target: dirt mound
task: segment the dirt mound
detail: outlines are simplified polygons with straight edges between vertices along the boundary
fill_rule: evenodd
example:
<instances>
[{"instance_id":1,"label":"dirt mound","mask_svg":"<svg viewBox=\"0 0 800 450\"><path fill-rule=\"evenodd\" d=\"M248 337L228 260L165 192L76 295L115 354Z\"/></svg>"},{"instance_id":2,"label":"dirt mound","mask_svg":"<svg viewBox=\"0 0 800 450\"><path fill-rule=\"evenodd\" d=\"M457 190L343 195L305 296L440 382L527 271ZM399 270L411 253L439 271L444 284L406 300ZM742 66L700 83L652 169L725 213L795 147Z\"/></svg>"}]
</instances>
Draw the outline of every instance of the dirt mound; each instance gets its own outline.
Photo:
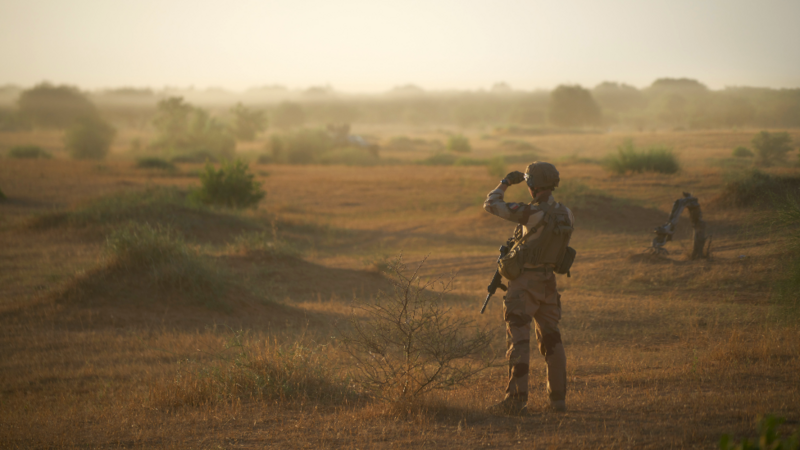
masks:
<instances>
[{"instance_id":1,"label":"dirt mound","mask_svg":"<svg viewBox=\"0 0 800 450\"><path fill-rule=\"evenodd\" d=\"M212 258L188 268L155 266L149 268L129 270L112 263L106 263L79 275L61 287L42 296L38 301L6 306L0 314L6 318L28 316L51 316L57 326L82 330L108 328L158 328L192 330L221 326L234 328L275 329L309 326L325 330L346 317L335 313L317 313L294 305L306 302L376 298L378 294L389 290L389 280L381 273L326 267L291 257L269 258L226 255Z\"/></svg>"},{"instance_id":2,"label":"dirt mound","mask_svg":"<svg viewBox=\"0 0 800 450\"><path fill-rule=\"evenodd\" d=\"M648 208L636 205L626 200L605 196L591 194L586 196L585 200L582 205L571 207L578 227L617 232L651 232L654 228L663 224L668 220L669 214L654 208ZM682 218L677 227L690 226L687 218Z\"/></svg>"},{"instance_id":3,"label":"dirt mound","mask_svg":"<svg viewBox=\"0 0 800 450\"><path fill-rule=\"evenodd\" d=\"M70 210L43 214L29 219L26 223L27 228L33 230L46 230L63 227L69 227L75 229L94 229L99 228L106 231L128 222L145 223L155 226L168 226L181 232L188 239L199 242L221 243L230 235L260 229L258 225L234 214L217 211L190 202L187 198L187 193L176 188L156 187L142 191L124 192L99 198L87 203L74 206Z\"/></svg>"}]
</instances>

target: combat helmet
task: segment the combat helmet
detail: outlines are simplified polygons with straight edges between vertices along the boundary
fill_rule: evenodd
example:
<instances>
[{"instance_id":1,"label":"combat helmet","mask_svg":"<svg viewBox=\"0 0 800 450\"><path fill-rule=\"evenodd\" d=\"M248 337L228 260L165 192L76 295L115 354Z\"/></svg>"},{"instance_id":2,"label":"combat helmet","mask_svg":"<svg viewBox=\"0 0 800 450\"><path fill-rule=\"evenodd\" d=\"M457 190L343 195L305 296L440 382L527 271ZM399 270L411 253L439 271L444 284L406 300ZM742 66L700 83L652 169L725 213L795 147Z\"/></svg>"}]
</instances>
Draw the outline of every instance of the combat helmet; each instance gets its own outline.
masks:
<instances>
[{"instance_id":1,"label":"combat helmet","mask_svg":"<svg viewBox=\"0 0 800 450\"><path fill-rule=\"evenodd\" d=\"M535 161L526 168L525 175L525 179L528 186L534 190L551 189L559 185L560 178L559 173L555 167L551 163Z\"/></svg>"}]
</instances>

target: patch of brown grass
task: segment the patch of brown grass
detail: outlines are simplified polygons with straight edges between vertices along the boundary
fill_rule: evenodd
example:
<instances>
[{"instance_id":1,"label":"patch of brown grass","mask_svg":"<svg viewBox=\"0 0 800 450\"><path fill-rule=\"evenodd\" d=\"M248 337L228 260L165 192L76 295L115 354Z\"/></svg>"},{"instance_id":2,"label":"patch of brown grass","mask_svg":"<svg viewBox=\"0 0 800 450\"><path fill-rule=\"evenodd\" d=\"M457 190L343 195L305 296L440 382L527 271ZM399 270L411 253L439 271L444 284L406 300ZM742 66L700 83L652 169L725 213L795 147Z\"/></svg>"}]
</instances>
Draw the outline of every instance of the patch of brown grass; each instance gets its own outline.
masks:
<instances>
[{"instance_id":1,"label":"patch of brown grass","mask_svg":"<svg viewBox=\"0 0 800 450\"><path fill-rule=\"evenodd\" d=\"M753 437L753 418L767 412L789 418L782 432L796 427L800 397L796 375L800 369L800 333L795 324L776 324L770 297L786 247L782 229L770 229L753 211L715 209L706 202L725 186L721 169L704 165L706 158L727 156L734 146L750 141L752 131L645 134L635 137L637 145L671 144L681 155L685 170L675 176L651 175L611 177L595 164L571 164L562 168L562 179L578 179L610 200L587 197L583 212L577 207L573 245L579 252L571 278L558 277L563 306L562 333L568 357L568 413L547 414L544 361L532 350L530 416L509 417L489 415L484 409L502 398L506 369L491 369L464 386L433 395L416 404L380 404L355 395L359 388L347 382L334 328L352 314L354 298L370 298L387 287L385 277L368 267L401 252L411 262L431 252L425 277L457 271L454 293L445 300L453 314L496 329L493 347L498 356L505 352L499 295L483 316L477 315L499 246L514 227L481 211L482 197L498 183L483 168L394 166L359 169L341 167L259 166L270 173L258 177L270 193L258 210L240 217L254 228L208 226L207 236L192 243L206 264L225 268L227 311L183 304L180 293L149 289L144 273L122 271L105 279L90 269L104 265L100 241L67 226L32 232L18 226L34 215L151 185L196 186L196 178L147 175L118 153L99 170L96 163L53 161L3 161L0 173L6 195L0 227L0 325L0 446L9 448L74 447L220 448L340 448L439 447L708 448L724 433ZM681 220L667 258L653 259L640 253L650 244L652 229L666 221L673 201L686 189L699 197L714 242L710 261L688 261L681 257L691 243L689 225ZM550 158L563 154L596 159L616 147L624 135L530 136L528 140ZM76 292L72 301L54 299L75 277L106 286L92 294ZM492 156L497 144L473 139L476 159ZM297 254L275 256L270 242L285 241ZM214 217L198 215L196 224L202 229ZM239 344L230 344L238 329L245 330ZM524 192L515 190L507 198L525 200ZM386 129L387 136L415 131ZM433 131L413 136L436 138Z\"/></svg>"}]
</instances>

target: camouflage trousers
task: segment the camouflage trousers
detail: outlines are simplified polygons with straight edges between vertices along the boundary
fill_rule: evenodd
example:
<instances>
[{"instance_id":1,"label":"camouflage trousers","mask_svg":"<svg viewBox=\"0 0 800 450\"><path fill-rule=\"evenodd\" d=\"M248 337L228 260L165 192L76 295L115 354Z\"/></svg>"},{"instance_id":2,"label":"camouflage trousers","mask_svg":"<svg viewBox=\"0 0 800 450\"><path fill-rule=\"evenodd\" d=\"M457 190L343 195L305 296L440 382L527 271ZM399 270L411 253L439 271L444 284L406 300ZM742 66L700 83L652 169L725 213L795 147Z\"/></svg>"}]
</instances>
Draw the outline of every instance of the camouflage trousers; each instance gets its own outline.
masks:
<instances>
[{"instance_id":1,"label":"camouflage trousers","mask_svg":"<svg viewBox=\"0 0 800 450\"><path fill-rule=\"evenodd\" d=\"M520 277L509 282L508 291L503 303L503 310L507 336L507 349L506 357L509 363L509 379L505 397L527 398L529 378L531 321L534 322L539 351L545 358L547 369L547 390L551 400L564 400L566 393L566 357L558 325L561 315L560 294L557 293L555 275L551 272L525 271Z\"/></svg>"}]
</instances>

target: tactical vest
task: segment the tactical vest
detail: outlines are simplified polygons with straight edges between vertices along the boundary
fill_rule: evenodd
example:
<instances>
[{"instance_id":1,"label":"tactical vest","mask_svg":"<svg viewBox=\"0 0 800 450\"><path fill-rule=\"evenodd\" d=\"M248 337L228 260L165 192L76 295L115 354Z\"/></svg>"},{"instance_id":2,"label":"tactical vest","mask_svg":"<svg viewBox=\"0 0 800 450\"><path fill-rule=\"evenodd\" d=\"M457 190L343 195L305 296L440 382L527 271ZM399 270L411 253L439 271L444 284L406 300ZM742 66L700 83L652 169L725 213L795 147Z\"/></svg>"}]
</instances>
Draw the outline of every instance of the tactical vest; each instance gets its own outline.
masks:
<instances>
[{"instance_id":1,"label":"tactical vest","mask_svg":"<svg viewBox=\"0 0 800 450\"><path fill-rule=\"evenodd\" d=\"M560 265L563 260L568 247L573 229L567 210L559 203L552 205L547 204L531 206L535 209L545 211L542 221L536 225L537 229L543 226L542 233L534 239L526 242L525 246L530 248L525 262L533 265L548 264L556 266Z\"/></svg>"},{"instance_id":2,"label":"tactical vest","mask_svg":"<svg viewBox=\"0 0 800 450\"><path fill-rule=\"evenodd\" d=\"M568 275L576 254L575 250L568 246L573 229L566 208L559 208L560 204L552 204L546 203L542 205L527 205L520 220L520 225L515 229L513 243L509 251L498 260L498 270L501 275L512 281L521 275L526 264L536 265L551 264L554 272ZM545 211L542 218L534 227L529 227L526 233L522 233L523 224L527 225L528 221L533 212ZM541 228L541 233L537 238L527 241L528 236L533 234Z\"/></svg>"}]
</instances>

